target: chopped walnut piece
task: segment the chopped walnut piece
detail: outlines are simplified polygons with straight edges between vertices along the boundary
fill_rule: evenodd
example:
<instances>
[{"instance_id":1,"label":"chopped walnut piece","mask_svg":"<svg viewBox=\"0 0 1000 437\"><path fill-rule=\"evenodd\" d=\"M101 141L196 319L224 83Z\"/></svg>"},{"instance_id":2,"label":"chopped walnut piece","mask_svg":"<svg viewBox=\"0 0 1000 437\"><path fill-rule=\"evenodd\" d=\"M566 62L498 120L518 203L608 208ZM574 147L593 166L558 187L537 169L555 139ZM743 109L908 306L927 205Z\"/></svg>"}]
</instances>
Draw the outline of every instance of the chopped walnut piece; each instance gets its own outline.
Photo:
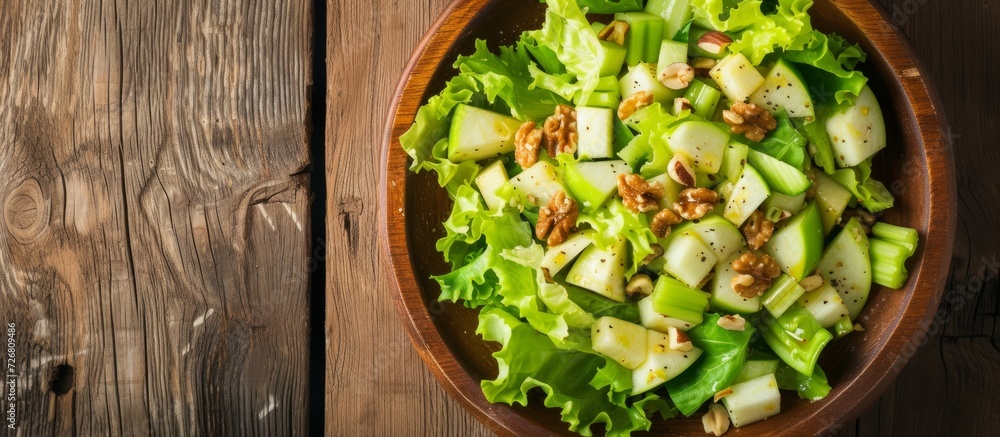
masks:
<instances>
[{"instance_id":1,"label":"chopped walnut piece","mask_svg":"<svg viewBox=\"0 0 1000 437\"><path fill-rule=\"evenodd\" d=\"M629 25L627 22L620 20L614 20L603 28L598 34L598 38L601 40L613 42L619 45L624 45L625 35L629 29Z\"/></svg>"},{"instance_id":2,"label":"chopped walnut piece","mask_svg":"<svg viewBox=\"0 0 1000 437\"><path fill-rule=\"evenodd\" d=\"M703 188L688 188L681 191L677 201L673 206L674 211L684 219L689 220L694 220L702 218L708 212L714 209L715 204L718 200L718 193L710 189L702 187Z\"/></svg>"},{"instance_id":3,"label":"chopped walnut piece","mask_svg":"<svg viewBox=\"0 0 1000 437\"><path fill-rule=\"evenodd\" d=\"M693 344L685 332L673 326L669 326L668 331L669 345L670 349L686 352L693 350Z\"/></svg>"},{"instance_id":4,"label":"chopped walnut piece","mask_svg":"<svg viewBox=\"0 0 1000 437\"><path fill-rule=\"evenodd\" d=\"M577 115L575 110L571 107L565 104L561 104L556 107L554 115L548 117L543 124L544 136L544 142L548 155L554 159L558 153L572 153L576 151L578 140L577 123L576 119Z\"/></svg>"},{"instance_id":5,"label":"chopped walnut piece","mask_svg":"<svg viewBox=\"0 0 1000 437\"><path fill-rule=\"evenodd\" d=\"M658 201L665 195L664 187L658 182L651 184L640 176L635 174L619 174L617 180L618 190L618 194L622 197L624 205L633 211L638 212L646 212L659 209Z\"/></svg>"},{"instance_id":6,"label":"chopped walnut piece","mask_svg":"<svg viewBox=\"0 0 1000 437\"><path fill-rule=\"evenodd\" d=\"M805 291L809 292L817 289L824 284L824 280L822 276L818 274L814 274L803 279L799 284Z\"/></svg>"},{"instance_id":7,"label":"chopped walnut piece","mask_svg":"<svg viewBox=\"0 0 1000 437\"><path fill-rule=\"evenodd\" d=\"M640 273L633 276L629 281L625 288L626 293L631 296L636 295L648 296L648 295L652 294L653 288L653 284L651 279L648 275Z\"/></svg>"},{"instance_id":8,"label":"chopped walnut piece","mask_svg":"<svg viewBox=\"0 0 1000 437\"><path fill-rule=\"evenodd\" d=\"M765 217L765 213L759 210L755 210L744 224L742 225L741 230L750 248L756 250L760 248L767 242L774 232L774 223L769 220Z\"/></svg>"},{"instance_id":9,"label":"chopped walnut piece","mask_svg":"<svg viewBox=\"0 0 1000 437\"><path fill-rule=\"evenodd\" d=\"M668 209L663 209L654 215L650 227L654 235L658 238L665 238L671 233L671 226L681 223L682 219L676 212Z\"/></svg>"},{"instance_id":10,"label":"chopped walnut piece","mask_svg":"<svg viewBox=\"0 0 1000 437\"><path fill-rule=\"evenodd\" d=\"M657 258L663 255L665 249L661 245L657 244L651 244L650 247L653 252L646 256L642 261L643 266L647 265Z\"/></svg>"},{"instance_id":11,"label":"chopped walnut piece","mask_svg":"<svg viewBox=\"0 0 1000 437\"><path fill-rule=\"evenodd\" d=\"M564 243L569 235L576 230L576 222L579 212L577 204L572 198L567 197L563 191L558 191L549 201L547 206L540 208L535 229L536 236L540 239L545 239L548 246L555 246Z\"/></svg>"},{"instance_id":12,"label":"chopped walnut piece","mask_svg":"<svg viewBox=\"0 0 1000 437\"><path fill-rule=\"evenodd\" d=\"M776 129L777 125L776 119L765 109L755 104L751 103L735 102L729 110L723 110L723 118L725 122L731 125L731 131L736 134L742 134L751 141L758 142L764 139L766 133Z\"/></svg>"},{"instance_id":13,"label":"chopped walnut piece","mask_svg":"<svg viewBox=\"0 0 1000 437\"><path fill-rule=\"evenodd\" d=\"M625 120L632 116L638 109L651 105L653 102L653 94L647 91L641 91L632 94L626 98L622 100L617 111L617 114L620 120Z\"/></svg>"},{"instance_id":14,"label":"chopped walnut piece","mask_svg":"<svg viewBox=\"0 0 1000 437\"><path fill-rule=\"evenodd\" d=\"M731 285L734 291L743 297L750 298L759 296L770 287L773 280L781 274L780 268L777 263L771 256L750 251L745 253L731 263L731 267L737 274L732 278Z\"/></svg>"},{"instance_id":15,"label":"chopped walnut piece","mask_svg":"<svg viewBox=\"0 0 1000 437\"><path fill-rule=\"evenodd\" d=\"M535 164L538 160L543 134L542 129L536 129L536 123L533 121L528 121L522 125L515 135L515 161L523 168L528 168Z\"/></svg>"},{"instance_id":16,"label":"chopped walnut piece","mask_svg":"<svg viewBox=\"0 0 1000 437\"><path fill-rule=\"evenodd\" d=\"M717 403L710 405L708 412L704 415L702 419L704 430L707 434L712 434L719 437L728 431L730 424L730 420L727 412L724 406Z\"/></svg>"},{"instance_id":17,"label":"chopped walnut piece","mask_svg":"<svg viewBox=\"0 0 1000 437\"><path fill-rule=\"evenodd\" d=\"M724 329L732 331L744 331L746 323L745 319L741 315L735 314L737 315L724 315L718 320L717 324Z\"/></svg>"},{"instance_id":18,"label":"chopped walnut piece","mask_svg":"<svg viewBox=\"0 0 1000 437\"><path fill-rule=\"evenodd\" d=\"M713 398L713 402L718 402L723 398L733 393L733 390L731 386L730 386L716 393L715 394Z\"/></svg>"}]
</instances>

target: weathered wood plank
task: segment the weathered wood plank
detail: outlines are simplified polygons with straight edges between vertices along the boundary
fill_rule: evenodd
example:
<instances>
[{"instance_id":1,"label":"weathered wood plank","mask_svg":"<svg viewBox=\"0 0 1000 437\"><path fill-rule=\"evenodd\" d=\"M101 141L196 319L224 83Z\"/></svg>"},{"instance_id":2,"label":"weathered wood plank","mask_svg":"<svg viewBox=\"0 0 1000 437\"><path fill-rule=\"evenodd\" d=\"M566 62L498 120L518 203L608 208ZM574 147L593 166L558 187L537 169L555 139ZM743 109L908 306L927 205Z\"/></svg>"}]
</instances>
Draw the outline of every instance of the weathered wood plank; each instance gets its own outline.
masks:
<instances>
[{"instance_id":1,"label":"weathered wood plank","mask_svg":"<svg viewBox=\"0 0 1000 437\"><path fill-rule=\"evenodd\" d=\"M379 153L387 110L399 76L419 38L448 2L438 0L431 2L350 2L328 1L327 68L328 72L327 163L328 209L327 234L331 240L327 246L328 266L327 324L326 430L329 435L485 435L487 431L448 397L417 356L392 305L377 243L378 174L383 157Z\"/></svg>"},{"instance_id":2,"label":"weathered wood plank","mask_svg":"<svg viewBox=\"0 0 1000 437\"><path fill-rule=\"evenodd\" d=\"M0 198L4 199L4 229L0 234L0 319L16 324L19 382L17 425L24 435L81 433L98 435L304 433L308 379L307 318L309 206L308 179L297 175L308 163L306 120L311 27L309 2L110 2L5 1L0 19L0 172Z\"/></svg>"}]
</instances>

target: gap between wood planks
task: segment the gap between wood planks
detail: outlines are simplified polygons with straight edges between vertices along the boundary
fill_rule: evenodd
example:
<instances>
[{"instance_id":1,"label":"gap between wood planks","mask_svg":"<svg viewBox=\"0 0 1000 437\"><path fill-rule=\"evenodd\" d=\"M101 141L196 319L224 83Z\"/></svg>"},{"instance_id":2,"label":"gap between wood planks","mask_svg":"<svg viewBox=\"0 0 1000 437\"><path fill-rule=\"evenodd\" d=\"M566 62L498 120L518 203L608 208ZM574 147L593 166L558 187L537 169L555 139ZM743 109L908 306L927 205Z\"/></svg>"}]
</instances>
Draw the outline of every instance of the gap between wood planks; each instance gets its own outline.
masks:
<instances>
[{"instance_id":1,"label":"gap between wood planks","mask_svg":"<svg viewBox=\"0 0 1000 437\"><path fill-rule=\"evenodd\" d=\"M309 430L315 435L325 431L325 426L326 324L326 220L327 216L326 199L326 106L327 102L326 57L327 13L326 0L313 0L312 16L313 28L311 55L312 86L308 91L309 106L306 123L309 132L310 160L310 174L313 197L311 204L312 243L309 268L310 274L309 347L310 351L308 399Z\"/></svg>"}]
</instances>

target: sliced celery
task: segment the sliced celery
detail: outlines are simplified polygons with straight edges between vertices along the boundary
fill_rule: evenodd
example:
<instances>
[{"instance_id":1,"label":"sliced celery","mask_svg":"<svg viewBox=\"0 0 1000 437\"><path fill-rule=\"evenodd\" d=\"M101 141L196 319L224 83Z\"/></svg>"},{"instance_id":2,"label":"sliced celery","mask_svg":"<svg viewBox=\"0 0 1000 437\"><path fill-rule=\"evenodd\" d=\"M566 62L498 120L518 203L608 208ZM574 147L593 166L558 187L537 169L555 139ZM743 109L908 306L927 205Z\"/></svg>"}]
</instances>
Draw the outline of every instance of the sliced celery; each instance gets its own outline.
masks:
<instances>
[{"instance_id":1,"label":"sliced celery","mask_svg":"<svg viewBox=\"0 0 1000 437\"><path fill-rule=\"evenodd\" d=\"M690 288L678 280L667 276L661 276L657 281L652 296L654 310L661 314L697 325L703 320L703 314L709 303L709 293Z\"/></svg>"},{"instance_id":2,"label":"sliced celery","mask_svg":"<svg viewBox=\"0 0 1000 437\"><path fill-rule=\"evenodd\" d=\"M627 50L625 61L628 65L633 66L641 62L655 63L658 59L660 46L663 36L665 22L662 17L646 12L627 12L625 13L616 13L613 18L629 23L629 29L625 37L624 46Z\"/></svg>"},{"instance_id":3,"label":"sliced celery","mask_svg":"<svg viewBox=\"0 0 1000 437\"><path fill-rule=\"evenodd\" d=\"M919 238L918 232L915 229L878 222L872 227L872 234L878 238L896 243L907 249L907 256L911 256L915 253Z\"/></svg>"},{"instance_id":4,"label":"sliced celery","mask_svg":"<svg viewBox=\"0 0 1000 437\"><path fill-rule=\"evenodd\" d=\"M761 152L751 149L748 154L748 161L758 170L772 190L791 196L796 196L806 191L811 185L811 181L800 171L788 164L775 158Z\"/></svg>"},{"instance_id":5,"label":"sliced celery","mask_svg":"<svg viewBox=\"0 0 1000 437\"><path fill-rule=\"evenodd\" d=\"M775 354L791 367L806 376L811 376L822 349L832 340L833 336L828 330L824 329L814 317L801 305L795 304L777 318L766 315L762 318L763 323L760 327L760 332L764 340Z\"/></svg>"},{"instance_id":6,"label":"sliced celery","mask_svg":"<svg viewBox=\"0 0 1000 437\"><path fill-rule=\"evenodd\" d=\"M845 336L854 331L854 325L849 315L847 315L839 320L830 328L834 335L835 339L839 339Z\"/></svg>"},{"instance_id":7,"label":"sliced celery","mask_svg":"<svg viewBox=\"0 0 1000 437\"><path fill-rule=\"evenodd\" d=\"M761 298L762 305L775 317L779 317L803 295L806 291L793 278L786 274L781 274L778 278L774 280L770 288L764 292Z\"/></svg>"},{"instance_id":8,"label":"sliced celery","mask_svg":"<svg viewBox=\"0 0 1000 437\"><path fill-rule=\"evenodd\" d=\"M714 113L722 95L720 91L712 87L699 78L696 78L690 85L684 95L689 101L692 107L694 108L693 113L701 117L708 118Z\"/></svg>"},{"instance_id":9,"label":"sliced celery","mask_svg":"<svg viewBox=\"0 0 1000 437\"><path fill-rule=\"evenodd\" d=\"M687 22L691 20L693 15L691 5L690 7L691 0L649 0L646 5L645 10L650 13L658 15L664 19L665 23L663 35L664 39L673 39L676 34L684 27Z\"/></svg>"},{"instance_id":10,"label":"sliced celery","mask_svg":"<svg viewBox=\"0 0 1000 437\"><path fill-rule=\"evenodd\" d=\"M906 280L908 273L905 267L905 262L909 255L909 250L905 247L896 243L873 237L869 239L869 251L872 264L872 282L888 287L896 289L900 288Z\"/></svg>"}]
</instances>

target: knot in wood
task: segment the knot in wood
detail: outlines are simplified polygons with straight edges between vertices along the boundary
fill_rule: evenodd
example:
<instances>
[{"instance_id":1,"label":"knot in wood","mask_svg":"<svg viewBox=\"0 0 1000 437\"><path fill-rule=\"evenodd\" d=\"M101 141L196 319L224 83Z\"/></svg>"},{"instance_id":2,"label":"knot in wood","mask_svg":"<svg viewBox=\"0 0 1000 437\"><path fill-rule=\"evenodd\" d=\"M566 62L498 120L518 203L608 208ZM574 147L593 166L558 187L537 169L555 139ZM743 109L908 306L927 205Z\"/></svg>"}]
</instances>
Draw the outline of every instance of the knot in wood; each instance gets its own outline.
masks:
<instances>
[{"instance_id":1,"label":"knot in wood","mask_svg":"<svg viewBox=\"0 0 1000 437\"><path fill-rule=\"evenodd\" d=\"M9 193L3 203L4 223L9 233L21 244L28 244L32 242L38 237L48 224L48 206L38 182L34 179L27 179Z\"/></svg>"}]
</instances>

